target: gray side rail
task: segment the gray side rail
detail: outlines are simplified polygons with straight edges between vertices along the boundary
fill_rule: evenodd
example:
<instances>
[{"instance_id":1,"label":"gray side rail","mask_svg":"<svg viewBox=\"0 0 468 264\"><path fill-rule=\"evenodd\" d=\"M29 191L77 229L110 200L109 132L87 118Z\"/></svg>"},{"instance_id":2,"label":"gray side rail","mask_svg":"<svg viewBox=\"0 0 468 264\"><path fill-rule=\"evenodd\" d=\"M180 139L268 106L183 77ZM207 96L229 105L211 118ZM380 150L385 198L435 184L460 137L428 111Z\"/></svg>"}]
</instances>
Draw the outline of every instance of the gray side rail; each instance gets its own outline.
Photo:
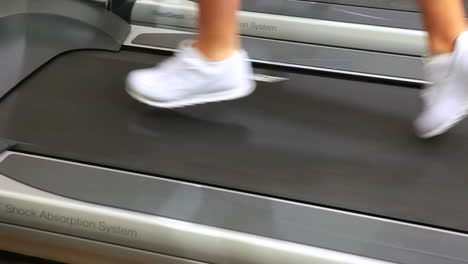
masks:
<instances>
[{"instance_id":1,"label":"gray side rail","mask_svg":"<svg viewBox=\"0 0 468 264\"><path fill-rule=\"evenodd\" d=\"M404 264L453 264L468 263L468 238L466 234L389 220L278 199L155 177L12 152L0 156L0 198L3 204L0 208L0 222L20 225L73 236L79 236L143 250L148 250L183 258L212 263L252 264L281 263L301 264L306 263L344 263L353 264L388 263L381 260Z\"/></svg>"},{"instance_id":2,"label":"gray side rail","mask_svg":"<svg viewBox=\"0 0 468 264\"><path fill-rule=\"evenodd\" d=\"M351 23L291 16L242 11L239 14L240 30L242 35L267 39L274 39L294 42L329 46L396 54L415 56L420 56L427 53L427 36L426 32L419 30ZM197 23L198 8L196 4L188 0L175 2L171 0L147 1L138 0L132 11L132 23L155 26L159 27L163 26L179 28L192 29L196 27Z\"/></svg>"},{"instance_id":3,"label":"gray side rail","mask_svg":"<svg viewBox=\"0 0 468 264\"><path fill-rule=\"evenodd\" d=\"M384 9L369 7L344 5L340 4L326 3L315 1L301 1L279 0L257 0L253 1L244 1L242 7L244 11L264 13L289 16L325 20L341 22L390 27L423 30L423 25L420 13L407 11Z\"/></svg>"},{"instance_id":4,"label":"gray side rail","mask_svg":"<svg viewBox=\"0 0 468 264\"><path fill-rule=\"evenodd\" d=\"M417 12L419 9L417 2L417 0L359 0L314 0L314 2L320 2L336 4L352 5L357 6L369 7L386 9L401 10ZM299 0L306 2L311 2L313 1L307 0ZM467 0L464 0L466 6L468 2Z\"/></svg>"},{"instance_id":5,"label":"gray side rail","mask_svg":"<svg viewBox=\"0 0 468 264\"><path fill-rule=\"evenodd\" d=\"M44 259L57 261L61 263L101 263L124 264L134 263L145 264L208 264L205 263L169 256L148 251L145 251L87 239L50 232L43 231L33 228L29 228L13 225L0 223L0 259L3 260L1 250L5 250L10 252L14 252L28 256L32 256ZM15 263L27 264L28 263L19 261ZM30 263L39 264L36 261ZM53 264L48 261L47 264Z\"/></svg>"}]
</instances>

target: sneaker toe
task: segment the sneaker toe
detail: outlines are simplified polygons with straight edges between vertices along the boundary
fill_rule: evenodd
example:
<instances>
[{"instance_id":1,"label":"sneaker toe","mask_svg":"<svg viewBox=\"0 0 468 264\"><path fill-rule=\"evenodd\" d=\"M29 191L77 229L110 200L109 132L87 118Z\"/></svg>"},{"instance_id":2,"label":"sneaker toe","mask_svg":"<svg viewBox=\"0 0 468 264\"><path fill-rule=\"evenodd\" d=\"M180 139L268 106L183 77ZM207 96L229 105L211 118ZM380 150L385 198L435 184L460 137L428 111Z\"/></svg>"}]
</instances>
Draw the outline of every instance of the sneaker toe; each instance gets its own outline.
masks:
<instances>
[{"instance_id":1,"label":"sneaker toe","mask_svg":"<svg viewBox=\"0 0 468 264\"><path fill-rule=\"evenodd\" d=\"M132 93L140 97L153 101L165 102L170 101L177 99L177 96L173 85L170 84L168 79L161 74L157 72L148 70L138 70L130 73L127 78L127 89Z\"/></svg>"},{"instance_id":2,"label":"sneaker toe","mask_svg":"<svg viewBox=\"0 0 468 264\"><path fill-rule=\"evenodd\" d=\"M419 117L414 124L416 132L421 138L429 138L437 136L443 133L460 121L463 116L462 108L456 107L450 107L433 107L430 109L426 109Z\"/></svg>"}]
</instances>

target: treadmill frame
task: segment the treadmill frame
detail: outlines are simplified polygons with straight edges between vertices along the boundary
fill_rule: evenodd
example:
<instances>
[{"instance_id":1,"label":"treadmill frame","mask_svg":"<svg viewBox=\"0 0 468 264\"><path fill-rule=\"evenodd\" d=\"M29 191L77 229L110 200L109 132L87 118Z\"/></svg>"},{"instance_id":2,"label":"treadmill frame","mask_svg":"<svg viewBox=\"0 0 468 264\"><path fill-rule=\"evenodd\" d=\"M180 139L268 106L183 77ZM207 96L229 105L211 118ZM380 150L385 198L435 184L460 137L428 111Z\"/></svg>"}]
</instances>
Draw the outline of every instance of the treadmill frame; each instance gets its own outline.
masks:
<instances>
[{"instance_id":1,"label":"treadmill frame","mask_svg":"<svg viewBox=\"0 0 468 264\"><path fill-rule=\"evenodd\" d=\"M0 165L5 165L6 159L14 155L38 160L50 165L64 164L114 174L137 176L152 183L156 189L168 183L197 192L202 191L205 195L214 197L206 201L228 201L221 206L213 204L206 210L211 210L213 219L227 219L226 211L240 216L249 215L252 222L237 226L211 222L197 223L181 216L177 206L190 207L198 200L176 201L177 205L166 213L139 203L140 207L116 208L117 204L112 204L97 200L83 192L86 197L79 199L68 194L55 195L32 187L40 183L33 183L39 178L36 173L26 174L16 177L12 175L0 175L3 190L0 188L1 206L4 210L0 212L0 233L7 237L13 233L19 238L34 234L38 238L61 238L63 243L70 243L77 247L90 247L94 250L113 248L120 255L136 254L151 255L151 261L156 258L169 259L157 253L178 257L171 260L183 263L201 263L187 260L193 259L216 263L228 259L235 263L270 263L274 262L309 263L314 260L327 261L331 263L385 263L371 258L376 258L407 263L418 263L422 260L428 264L435 263L439 264L468 263L468 256L464 249L468 246L468 238L465 234L368 216L321 207L308 205L245 193L152 177L83 164L13 152L5 152L0 158ZM148 237L140 241L90 232L35 220L27 215L10 215L6 206L13 204L22 209L34 208L64 214L102 218L114 217L111 221L119 220L128 223L128 227L137 229ZM258 208L270 208L280 214L281 225L262 213L254 214ZM252 211L246 211L235 204L236 199L246 199L247 204L262 205L251 207ZM256 222L264 227L269 218L271 226L278 226L269 232L255 227ZM304 218L293 220L291 212L306 214ZM166 235L167 240L155 242L156 233ZM18 177L32 181L20 182L12 179ZM98 187L105 191L105 184ZM33 170L41 168L25 166ZM68 173L62 177L71 177ZM219 251L213 252L213 247Z\"/></svg>"}]
</instances>

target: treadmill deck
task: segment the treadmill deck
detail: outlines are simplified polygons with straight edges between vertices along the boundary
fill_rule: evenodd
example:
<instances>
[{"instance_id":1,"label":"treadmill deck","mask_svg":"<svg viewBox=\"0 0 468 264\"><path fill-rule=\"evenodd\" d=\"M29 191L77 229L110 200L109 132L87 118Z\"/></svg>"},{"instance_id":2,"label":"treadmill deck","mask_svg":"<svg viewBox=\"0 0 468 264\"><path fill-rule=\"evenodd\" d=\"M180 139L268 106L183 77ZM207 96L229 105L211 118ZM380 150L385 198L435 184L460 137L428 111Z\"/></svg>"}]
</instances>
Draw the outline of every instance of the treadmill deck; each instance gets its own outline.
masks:
<instances>
[{"instance_id":1,"label":"treadmill deck","mask_svg":"<svg viewBox=\"0 0 468 264\"><path fill-rule=\"evenodd\" d=\"M468 148L468 126L463 124L441 138L429 141L421 141L412 134L411 122L419 111L418 91L403 86L337 78L337 76L315 75L311 73L258 69L261 73L289 78L288 81L277 83L259 83L257 92L246 99L174 110L152 109L135 101L124 93L124 77L131 69L147 67L166 58L163 54L126 50L118 53L95 51L74 52L58 57L22 83L0 103L0 137L19 142L14 150L139 172L192 182L380 216L461 231L468 231L468 214L464 208L468 201L468 165L464 154Z\"/></svg>"}]
</instances>

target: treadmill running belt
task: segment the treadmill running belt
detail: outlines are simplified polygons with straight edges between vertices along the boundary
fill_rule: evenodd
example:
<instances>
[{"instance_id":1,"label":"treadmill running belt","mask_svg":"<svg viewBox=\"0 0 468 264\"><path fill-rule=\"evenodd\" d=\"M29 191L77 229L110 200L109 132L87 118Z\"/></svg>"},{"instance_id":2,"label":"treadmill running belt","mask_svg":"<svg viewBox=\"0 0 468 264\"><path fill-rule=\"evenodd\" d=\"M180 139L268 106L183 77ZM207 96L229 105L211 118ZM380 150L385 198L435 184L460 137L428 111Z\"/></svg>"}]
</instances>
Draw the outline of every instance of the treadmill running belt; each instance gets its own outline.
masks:
<instances>
[{"instance_id":1,"label":"treadmill running belt","mask_svg":"<svg viewBox=\"0 0 468 264\"><path fill-rule=\"evenodd\" d=\"M397 85L342 79L331 76L289 72L281 70L256 70L263 73L289 78L288 81L277 83L259 83L256 93L242 100L171 110L152 109L133 100L124 92L124 77L130 70L149 66L166 58L162 55L140 51L126 50L119 53L92 51L73 52L59 57L26 80L12 93L0 103L0 136L20 143L16 150L175 178L189 181L339 208L459 230L468 231L468 215L464 205L468 203L468 164L465 159L468 148L468 126L465 124L456 128L443 137L430 141L419 140L412 133L411 122L419 111L418 91Z\"/></svg>"}]
</instances>

